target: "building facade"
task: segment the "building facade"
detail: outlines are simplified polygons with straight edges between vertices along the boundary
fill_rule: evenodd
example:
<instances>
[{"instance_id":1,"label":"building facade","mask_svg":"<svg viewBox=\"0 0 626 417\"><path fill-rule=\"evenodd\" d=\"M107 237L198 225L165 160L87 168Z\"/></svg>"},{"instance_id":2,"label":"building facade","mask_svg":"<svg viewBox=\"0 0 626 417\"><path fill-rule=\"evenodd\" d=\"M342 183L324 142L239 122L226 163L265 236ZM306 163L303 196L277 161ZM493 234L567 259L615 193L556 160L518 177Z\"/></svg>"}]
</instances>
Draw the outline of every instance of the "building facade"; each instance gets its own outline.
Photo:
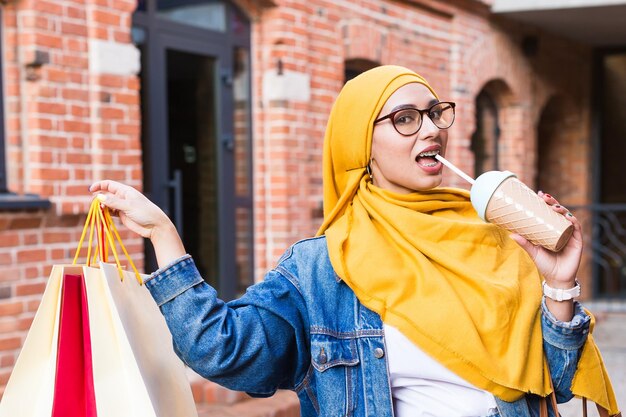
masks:
<instances>
[{"instance_id":1,"label":"building facade","mask_svg":"<svg viewBox=\"0 0 626 417\"><path fill-rule=\"evenodd\" d=\"M491 169L510 169L531 187L553 194L584 222L587 246L580 277L585 299L626 298L625 246L626 176L621 174L621 159L626 153L626 34L621 23L626 16L626 1L515 2L492 0L362 0L358 1L292 0L6 0L1 7L2 122L0 145L0 387L7 381L40 300L52 264L71 263L91 198L86 188L96 179L109 178L140 188L172 217L207 280L229 300L260 279L291 243L314 234L322 221L321 152L327 117L335 97L346 80L380 63L405 65L423 75L443 99L457 102L457 118L450 132L448 158L472 176ZM225 410L245 397L197 382L193 390L199 402L218 403ZM155 262L142 240L125 231L122 237L141 268L152 271ZM449 171L445 184L468 188L462 180Z\"/></svg>"}]
</instances>

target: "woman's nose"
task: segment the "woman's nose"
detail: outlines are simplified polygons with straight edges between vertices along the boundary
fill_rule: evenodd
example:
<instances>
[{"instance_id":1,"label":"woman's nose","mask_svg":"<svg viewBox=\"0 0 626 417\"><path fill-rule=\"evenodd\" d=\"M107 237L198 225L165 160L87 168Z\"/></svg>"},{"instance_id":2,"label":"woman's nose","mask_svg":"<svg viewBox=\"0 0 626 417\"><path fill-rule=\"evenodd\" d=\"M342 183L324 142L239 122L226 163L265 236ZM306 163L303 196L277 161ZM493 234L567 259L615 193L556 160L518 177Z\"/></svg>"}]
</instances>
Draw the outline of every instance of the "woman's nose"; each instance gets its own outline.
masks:
<instances>
[{"instance_id":1,"label":"woman's nose","mask_svg":"<svg viewBox=\"0 0 626 417\"><path fill-rule=\"evenodd\" d=\"M421 128L418 132L418 139L428 139L438 135L440 129L436 126L429 116L424 115Z\"/></svg>"}]
</instances>

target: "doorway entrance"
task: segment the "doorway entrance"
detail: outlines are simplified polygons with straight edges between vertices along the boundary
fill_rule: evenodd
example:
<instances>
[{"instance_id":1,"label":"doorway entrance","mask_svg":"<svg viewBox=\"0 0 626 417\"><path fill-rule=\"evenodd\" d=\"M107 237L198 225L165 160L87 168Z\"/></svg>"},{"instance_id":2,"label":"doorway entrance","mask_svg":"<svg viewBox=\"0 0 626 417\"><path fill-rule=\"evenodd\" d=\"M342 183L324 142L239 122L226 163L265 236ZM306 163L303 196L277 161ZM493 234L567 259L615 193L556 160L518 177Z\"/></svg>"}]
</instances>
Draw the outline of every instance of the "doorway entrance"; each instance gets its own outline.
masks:
<instances>
[{"instance_id":1,"label":"doorway entrance","mask_svg":"<svg viewBox=\"0 0 626 417\"><path fill-rule=\"evenodd\" d=\"M198 0L179 2L154 0L141 2L133 17L133 38L141 53L142 136L144 179L144 192L170 216L204 279L217 289L223 299L232 299L252 283L252 213L250 117L240 117L249 114L249 48L249 21L229 2ZM155 270L157 265L149 242L146 246L146 270Z\"/></svg>"},{"instance_id":2,"label":"doorway entrance","mask_svg":"<svg viewBox=\"0 0 626 417\"><path fill-rule=\"evenodd\" d=\"M626 62L626 53L623 49L598 54L599 78L594 116L596 128L593 165L594 171L592 215L593 213L593 224L594 295L605 298L626 298L626 177L623 173L623 157L626 153L626 143L623 139L626 134Z\"/></svg>"},{"instance_id":3,"label":"doorway entrance","mask_svg":"<svg viewBox=\"0 0 626 417\"><path fill-rule=\"evenodd\" d=\"M218 210L217 200L218 184L217 141L215 93L215 58L208 56L169 49L166 54L167 91L167 114L168 128L167 137L169 153L169 193L167 197L174 206L169 208L177 228L183 237L187 250L192 253L199 271L212 285L218 285L215 278L219 275Z\"/></svg>"}]
</instances>

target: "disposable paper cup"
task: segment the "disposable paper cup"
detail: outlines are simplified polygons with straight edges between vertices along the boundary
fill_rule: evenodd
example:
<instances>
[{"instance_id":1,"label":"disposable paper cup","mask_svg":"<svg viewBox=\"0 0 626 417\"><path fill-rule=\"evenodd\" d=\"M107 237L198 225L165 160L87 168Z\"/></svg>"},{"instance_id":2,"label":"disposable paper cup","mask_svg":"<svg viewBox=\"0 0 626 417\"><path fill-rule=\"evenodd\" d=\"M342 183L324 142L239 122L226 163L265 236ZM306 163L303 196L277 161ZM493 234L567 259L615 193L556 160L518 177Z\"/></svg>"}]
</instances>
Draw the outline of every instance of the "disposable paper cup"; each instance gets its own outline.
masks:
<instances>
[{"instance_id":1,"label":"disposable paper cup","mask_svg":"<svg viewBox=\"0 0 626 417\"><path fill-rule=\"evenodd\" d=\"M471 200L474 207L482 219L499 226L511 232L519 234L534 244L542 246L552 251L558 252L563 248L573 233L573 225L562 215L553 211L537 194L516 178L515 174L508 171L489 171L479 176L471 189Z\"/></svg>"}]
</instances>

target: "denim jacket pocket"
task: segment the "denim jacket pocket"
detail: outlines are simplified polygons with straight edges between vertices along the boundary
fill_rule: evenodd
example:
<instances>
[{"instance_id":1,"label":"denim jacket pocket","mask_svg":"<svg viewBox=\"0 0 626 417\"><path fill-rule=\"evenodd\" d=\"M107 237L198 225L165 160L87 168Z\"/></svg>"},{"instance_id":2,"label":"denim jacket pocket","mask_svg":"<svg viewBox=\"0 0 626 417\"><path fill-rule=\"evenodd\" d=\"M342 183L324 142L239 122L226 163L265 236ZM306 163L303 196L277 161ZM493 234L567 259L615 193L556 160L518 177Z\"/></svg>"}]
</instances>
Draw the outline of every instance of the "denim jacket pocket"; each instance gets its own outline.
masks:
<instances>
[{"instance_id":1,"label":"denim jacket pocket","mask_svg":"<svg viewBox=\"0 0 626 417\"><path fill-rule=\"evenodd\" d=\"M321 334L311 334L311 345L312 363L316 370L323 372L332 367L341 365L348 366L358 365L359 361L355 339L340 339L329 335Z\"/></svg>"},{"instance_id":2,"label":"denim jacket pocket","mask_svg":"<svg viewBox=\"0 0 626 417\"><path fill-rule=\"evenodd\" d=\"M315 370L316 392L320 406L332 407L332 409L320 409L319 414L325 416L351 416L354 412L356 392L357 373L356 369L360 362L355 338L341 338L328 334L311 334L311 362Z\"/></svg>"}]
</instances>

